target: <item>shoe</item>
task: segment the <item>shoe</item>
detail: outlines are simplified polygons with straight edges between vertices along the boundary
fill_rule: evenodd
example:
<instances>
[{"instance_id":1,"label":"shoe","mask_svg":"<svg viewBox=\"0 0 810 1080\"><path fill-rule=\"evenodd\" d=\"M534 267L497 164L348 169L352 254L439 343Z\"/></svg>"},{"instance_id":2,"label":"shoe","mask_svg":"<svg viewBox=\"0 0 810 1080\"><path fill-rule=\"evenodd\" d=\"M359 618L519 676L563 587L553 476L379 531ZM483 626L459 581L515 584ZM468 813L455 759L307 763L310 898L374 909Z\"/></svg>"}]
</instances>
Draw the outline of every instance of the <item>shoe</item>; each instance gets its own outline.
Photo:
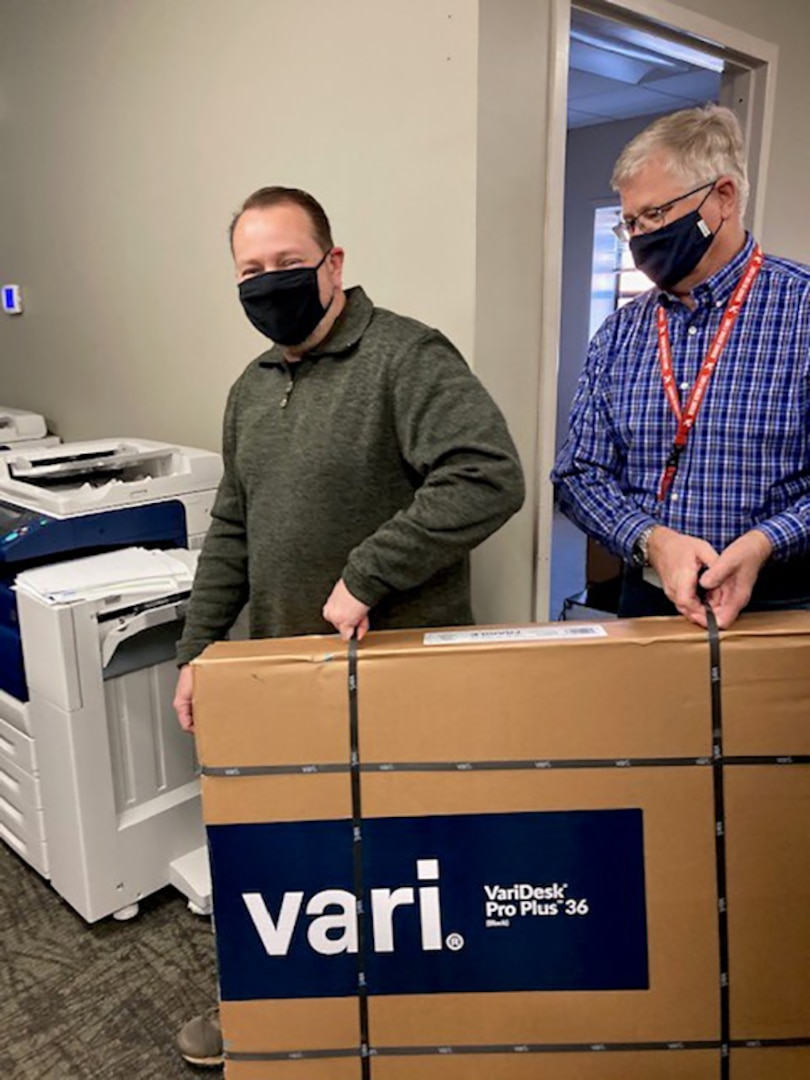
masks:
<instances>
[{"instance_id":1,"label":"shoe","mask_svg":"<svg viewBox=\"0 0 810 1080\"><path fill-rule=\"evenodd\" d=\"M188 1063L199 1066L221 1066L223 1062L223 1044L218 1006L191 1019L182 1027L177 1036L176 1043L182 1056Z\"/></svg>"}]
</instances>

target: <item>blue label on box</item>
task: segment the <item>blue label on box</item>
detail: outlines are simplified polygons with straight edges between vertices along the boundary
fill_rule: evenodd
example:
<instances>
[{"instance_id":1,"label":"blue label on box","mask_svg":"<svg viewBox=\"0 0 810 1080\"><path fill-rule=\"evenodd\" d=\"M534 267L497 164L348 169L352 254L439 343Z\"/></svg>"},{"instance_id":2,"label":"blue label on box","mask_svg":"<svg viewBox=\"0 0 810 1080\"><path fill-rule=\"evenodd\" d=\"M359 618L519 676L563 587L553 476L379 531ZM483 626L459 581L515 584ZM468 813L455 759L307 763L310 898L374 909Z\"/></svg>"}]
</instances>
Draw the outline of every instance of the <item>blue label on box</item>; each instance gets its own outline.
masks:
<instances>
[{"instance_id":1,"label":"blue label on box","mask_svg":"<svg viewBox=\"0 0 810 1080\"><path fill-rule=\"evenodd\" d=\"M641 809L623 809L365 819L363 823L365 966L369 994L566 990L577 991L645 989L649 986ZM222 1000L354 996L358 985L358 924L353 882L353 829L350 820L208 826L212 864Z\"/></svg>"}]
</instances>

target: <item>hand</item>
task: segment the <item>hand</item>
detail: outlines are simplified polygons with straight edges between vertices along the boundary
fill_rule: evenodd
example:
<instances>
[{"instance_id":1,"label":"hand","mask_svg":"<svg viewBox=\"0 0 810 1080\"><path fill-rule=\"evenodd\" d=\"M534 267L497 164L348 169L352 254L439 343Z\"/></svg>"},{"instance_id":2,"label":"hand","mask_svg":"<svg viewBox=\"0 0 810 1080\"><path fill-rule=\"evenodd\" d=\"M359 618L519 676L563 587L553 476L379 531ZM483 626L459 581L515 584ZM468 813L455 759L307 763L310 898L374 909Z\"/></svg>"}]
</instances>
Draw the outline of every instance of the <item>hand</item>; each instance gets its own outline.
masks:
<instances>
[{"instance_id":1,"label":"hand","mask_svg":"<svg viewBox=\"0 0 810 1080\"><path fill-rule=\"evenodd\" d=\"M687 619L705 628L707 624L704 606L697 592L698 578L703 567L712 567L719 558L718 554L710 544L698 538L682 534L665 526L656 526L650 536L648 547L648 560L660 576L666 596Z\"/></svg>"},{"instance_id":2,"label":"hand","mask_svg":"<svg viewBox=\"0 0 810 1080\"><path fill-rule=\"evenodd\" d=\"M356 629L358 641L362 640L369 628L368 612L370 608L352 595L341 578L334 587L322 611L323 618L334 626L344 640L349 641Z\"/></svg>"},{"instance_id":3,"label":"hand","mask_svg":"<svg viewBox=\"0 0 810 1080\"><path fill-rule=\"evenodd\" d=\"M194 729L192 698L192 668L187 664L181 667L173 701L173 707L176 713L181 728L188 733L193 733Z\"/></svg>"},{"instance_id":4,"label":"hand","mask_svg":"<svg viewBox=\"0 0 810 1080\"><path fill-rule=\"evenodd\" d=\"M740 612L749 602L753 588L762 567L772 553L772 546L766 535L757 528L744 534L728 546L700 579L700 585L707 591L707 598L714 612L719 628L726 629L734 622Z\"/></svg>"}]
</instances>

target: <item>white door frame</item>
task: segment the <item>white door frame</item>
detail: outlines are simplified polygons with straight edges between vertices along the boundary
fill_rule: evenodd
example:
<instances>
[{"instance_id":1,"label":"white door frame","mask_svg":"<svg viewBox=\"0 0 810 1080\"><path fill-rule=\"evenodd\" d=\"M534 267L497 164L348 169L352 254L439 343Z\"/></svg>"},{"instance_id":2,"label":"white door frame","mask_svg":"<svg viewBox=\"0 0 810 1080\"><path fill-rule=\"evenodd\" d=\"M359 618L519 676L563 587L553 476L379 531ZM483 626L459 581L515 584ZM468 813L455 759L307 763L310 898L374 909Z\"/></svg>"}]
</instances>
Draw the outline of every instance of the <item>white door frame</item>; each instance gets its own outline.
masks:
<instances>
[{"instance_id":1,"label":"white door frame","mask_svg":"<svg viewBox=\"0 0 810 1080\"><path fill-rule=\"evenodd\" d=\"M539 489L535 578L534 617L542 621L548 618L550 585L553 490L548 478L555 456L558 357L560 345L561 298L569 46L572 7L584 6L618 18L627 17L658 25L658 29L687 35L723 57L742 72L731 83L732 92L724 103L736 111L749 141L749 176L753 193L747 219L754 233L761 233L775 98L775 86L778 46L665 0L562 0L551 0L551 24L549 62L549 100L546 150L547 178L544 217L544 246L541 302L543 314L539 392L538 485Z\"/></svg>"}]
</instances>

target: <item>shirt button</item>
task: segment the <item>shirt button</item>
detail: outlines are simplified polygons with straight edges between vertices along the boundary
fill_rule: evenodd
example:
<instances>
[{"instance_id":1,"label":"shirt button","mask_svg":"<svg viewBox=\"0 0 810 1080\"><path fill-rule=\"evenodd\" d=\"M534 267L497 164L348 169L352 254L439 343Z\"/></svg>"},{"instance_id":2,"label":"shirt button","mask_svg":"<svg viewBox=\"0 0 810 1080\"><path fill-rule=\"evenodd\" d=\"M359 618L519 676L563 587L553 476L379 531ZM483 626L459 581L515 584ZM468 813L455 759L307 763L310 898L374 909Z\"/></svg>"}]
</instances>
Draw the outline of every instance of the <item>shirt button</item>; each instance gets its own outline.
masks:
<instances>
[{"instance_id":1,"label":"shirt button","mask_svg":"<svg viewBox=\"0 0 810 1080\"><path fill-rule=\"evenodd\" d=\"M693 326L690 326L687 331L690 336L694 336L698 331L697 332L697 327Z\"/></svg>"},{"instance_id":2,"label":"shirt button","mask_svg":"<svg viewBox=\"0 0 810 1080\"><path fill-rule=\"evenodd\" d=\"M719 308L723 306L723 301L719 300L715 302L715 308Z\"/></svg>"},{"instance_id":3,"label":"shirt button","mask_svg":"<svg viewBox=\"0 0 810 1080\"><path fill-rule=\"evenodd\" d=\"M673 502L678 501L679 497L678 493L676 493L678 492L672 493L670 497Z\"/></svg>"},{"instance_id":4,"label":"shirt button","mask_svg":"<svg viewBox=\"0 0 810 1080\"><path fill-rule=\"evenodd\" d=\"M679 387L681 391L688 391L690 388L690 383L686 382L682 382Z\"/></svg>"}]
</instances>

